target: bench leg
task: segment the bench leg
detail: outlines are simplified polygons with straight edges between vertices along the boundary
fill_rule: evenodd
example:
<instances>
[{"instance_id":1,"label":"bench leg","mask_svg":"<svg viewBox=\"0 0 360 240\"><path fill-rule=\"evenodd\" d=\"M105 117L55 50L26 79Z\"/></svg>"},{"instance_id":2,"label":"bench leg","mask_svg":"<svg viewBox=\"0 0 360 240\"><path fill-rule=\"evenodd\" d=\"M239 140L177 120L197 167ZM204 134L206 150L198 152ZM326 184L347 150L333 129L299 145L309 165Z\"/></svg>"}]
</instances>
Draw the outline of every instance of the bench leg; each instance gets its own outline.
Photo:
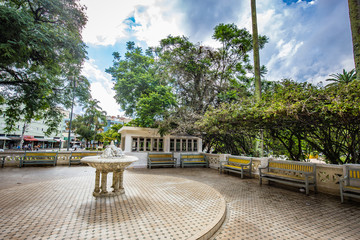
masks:
<instances>
[{"instance_id":1,"label":"bench leg","mask_svg":"<svg viewBox=\"0 0 360 240\"><path fill-rule=\"evenodd\" d=\"M344 201L343 190L343 183L344 182L340 181L340 191L341 203L345 202Z\"/></svg>"}]
</instances>

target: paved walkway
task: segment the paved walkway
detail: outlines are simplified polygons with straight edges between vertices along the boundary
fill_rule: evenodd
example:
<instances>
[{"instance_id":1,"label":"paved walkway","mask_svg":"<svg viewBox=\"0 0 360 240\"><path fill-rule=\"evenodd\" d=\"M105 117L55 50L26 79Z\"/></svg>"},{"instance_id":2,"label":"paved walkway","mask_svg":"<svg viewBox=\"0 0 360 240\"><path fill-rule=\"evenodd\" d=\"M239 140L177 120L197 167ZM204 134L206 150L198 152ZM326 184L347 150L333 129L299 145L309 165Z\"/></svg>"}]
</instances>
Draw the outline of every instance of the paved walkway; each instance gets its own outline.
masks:
<instances>
[{"instance_id":1,"label":"paved walkway","mask_svg":"<svg viewBox=\"0 0 360 240\"><path fill-rule=\"evenodd\" d=\"M44 167L8 168L0 169L0 239L192 239L211 231L222 216L223 206L226 200L227 214L223 224L211 239L360 239L360 203L347 200L343 205L338 197L311 193L309 197L294 188L285 189L275 185L271 186L264 185L260 187L256 179L241 179L237 176L221 175L215 170L202 168L182 169L161 168L157 169L130 169L125 172L125 195L112 198L95 199L91 195L94 184L94 170L89 167Z\"/></svg>"}]
</instances>

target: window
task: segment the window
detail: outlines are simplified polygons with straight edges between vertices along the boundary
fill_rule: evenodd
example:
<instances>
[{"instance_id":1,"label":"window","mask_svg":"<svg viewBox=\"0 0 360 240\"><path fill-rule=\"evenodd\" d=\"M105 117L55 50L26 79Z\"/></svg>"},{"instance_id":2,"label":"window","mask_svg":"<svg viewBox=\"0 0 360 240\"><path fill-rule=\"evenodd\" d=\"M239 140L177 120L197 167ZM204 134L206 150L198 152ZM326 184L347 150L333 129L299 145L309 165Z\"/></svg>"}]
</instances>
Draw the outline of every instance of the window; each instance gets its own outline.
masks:
<instances>
[{"instance_id":1,"label":"window","mask_svg":"<svg viewBox=\"0 0 360 240\"><path fill-rule=\"evenodd\" d=\"M187 151L186 144L187 140L186 139L182 139L182 147L181 151Z\"/></svg>"},{"instance_id":2,"label":"window","mask_svg":"<svg viewBox=\"0 0 360 240\"><path fill-rule=\"evenodd\" d=\"M175 139L170 139L170 150L171 152L175 151Z\"/></svg>"},{"instance_id":3,"label":"window","mask_svg":"<svg viewBox=\"0 0 360 240\"><path fill-rule=\"evenodd\" d=\"M144 151L145 147L144 149L144 138L140 138L139 143L139 151Z\"/></svg>"},{"instance_id":4,"label":"window","mask_svg":"<svg viewBox=\"0 0 360 240\"><path fill-rule=\"evenodd\" d=\"M174 139L170 139L170 151L173 152L188 152L197 151L198 149L197 144L198 140L197 139L187 138L172 138Z\"/></svg>"},{"instance_id":5,"label":"window","mask_svg":"<svg viewBox=\"0 0 360 240\"><path fill-rule=\"evenodd\" d=\"M187 151L191 152L193 148L192 147L192 141L190 139L187 141L188 145Z\"/></svg>"},{"instance_id":6,"label":"window","mask_svg":"<svg viewBox=\"0 0 360 240\"><path fill-rule=\"evenodd\" d=\"M149 138L146 138L146 151L151 151L152 148L150 147L152 146L151 141L153 139Z\"/></svg>"},{"instance_id":7,"label":"window","mask_svg":"<svg viewBox=\"0 0 360 240\"><path fill-rule=\"evenodd\" d=\"M153 139L153 143L152 148L153 146L152 151L158 151L158 146L159 144L158 143L159 139Z\"/></svg>"},{"instance_id":8,"label":"window","mask_svg":"<svg viewBox=\"0 0 360 240\"><path fill-rule=\"evenodd\" d=\"M159 140L159 146L158 151L160 151L160 152L164 151L164 147L163 140L161 137Z\"/></svg>"},{"instance_id":9,"label":"window","mask_svg":"<svg viewBox=\"0 0 360 240\"><path fill-rule=\"evenodd\" d=\"M132 151L135 152L142 151L140 152L147 151L152 151L156 152L158 151L160 152L164 150L163 145L163 139L161 138L156 138L138 137L133 137L132 140Z\"/></svg>"},{"instance_id":10,"label":"window","mask_svg":"<svg viewBox=\"0 0 360 240\"><path fill-rule=\"evenodd\" d=\"M197 140L194 139L193 142L193 151L197 151L198 150L197 147Z\"/></svg>"},{"instance_id":11,"label":"window","mask_svg":"<svg viewBox=\"0 0 360 240\"><path fill-rule=\"evenodd\" d=\"M177 152L181 151L180 146L181 146L180 143L181 139L175 139L176 141L176 147L175 151Z\"/></svg>"},{"instance_id":12,"label":"window","mask_svg":"<svg viewBox=\"0 0 360 240\"><path fill-rule=\"evenodd\" d=\"M132 138L132 151L138 151L138 138Z\"/></svg>"}]
</instances>

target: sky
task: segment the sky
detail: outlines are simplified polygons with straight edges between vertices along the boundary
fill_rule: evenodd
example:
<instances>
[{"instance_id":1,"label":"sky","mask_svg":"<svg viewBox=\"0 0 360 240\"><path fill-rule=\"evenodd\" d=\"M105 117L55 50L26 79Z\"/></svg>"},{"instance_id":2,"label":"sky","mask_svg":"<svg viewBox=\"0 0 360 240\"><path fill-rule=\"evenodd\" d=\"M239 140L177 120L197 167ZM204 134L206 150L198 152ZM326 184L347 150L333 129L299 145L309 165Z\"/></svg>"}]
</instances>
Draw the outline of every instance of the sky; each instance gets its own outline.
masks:
<instances>
[{"instance_id":1,"label":"sky","mask_svg":"<svg viewBox=\"0 0 360 240\"><path fill-rule=\"evenodd\" d=\"M119 105L113 97L115 93L113 89L114 82L111 76L104 71L113 65L113 52L119 52L123 57L126 49L126 42L131 41L144 49L160 45L159 41L169 35L176 36L187 36L192 42L214 47L219 45L211 38L214 27L220 23L234 23L240 28L245 28L251 33L251 19L250 0L101 0L80 0L81 4L87 7L88 22L82 34L84 41L88 47L88 59L84 64L82 73L91 83L91 91L93 98L99 100L102 108L111 116L123 115ZM260 52L260 63L268 68L268 72L265 76L265 80L276 81L287 78L302 82L306 81L315 84L325 81L332 73L340 73L344 68L348 71L354 68L351 34L348 7L348 1L342 0L257 0L257 9L258 31L260 35L266 35L270 40Z\"/></svg>"}]
</instances>

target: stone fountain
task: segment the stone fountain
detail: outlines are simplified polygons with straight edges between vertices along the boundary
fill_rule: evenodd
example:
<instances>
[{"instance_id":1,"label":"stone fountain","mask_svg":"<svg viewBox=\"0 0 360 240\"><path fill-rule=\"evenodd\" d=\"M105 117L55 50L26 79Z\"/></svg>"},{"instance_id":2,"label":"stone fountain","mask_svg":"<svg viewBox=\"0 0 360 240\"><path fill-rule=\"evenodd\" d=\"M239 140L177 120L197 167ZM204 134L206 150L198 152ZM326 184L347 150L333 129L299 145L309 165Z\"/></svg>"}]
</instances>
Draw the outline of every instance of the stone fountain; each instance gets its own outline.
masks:
<instances>
[{"instance_id":1,"label":"stone fountain","mask_svg":"<svg viewBox=\"0 0 360 240\"><path fill-rule=\"evenodd\" d=\"M126 193L123 187L123 173L126 167L132 163L138 160L138 158L134 156L128 156L123 154L121 149L116 147L112 141L102 154L98 156L92 156L86 157L81 160L82 163L86 163L92 167L96 168L95 181L95 188L92 196L98 197L102 197L118 195ZM113 191L108 193L107 188L107 176L109 172L113 172L113 176L112 185ZM100 184L100 176L101 178L101 187Z\"/></svg>"}]
</instances>

